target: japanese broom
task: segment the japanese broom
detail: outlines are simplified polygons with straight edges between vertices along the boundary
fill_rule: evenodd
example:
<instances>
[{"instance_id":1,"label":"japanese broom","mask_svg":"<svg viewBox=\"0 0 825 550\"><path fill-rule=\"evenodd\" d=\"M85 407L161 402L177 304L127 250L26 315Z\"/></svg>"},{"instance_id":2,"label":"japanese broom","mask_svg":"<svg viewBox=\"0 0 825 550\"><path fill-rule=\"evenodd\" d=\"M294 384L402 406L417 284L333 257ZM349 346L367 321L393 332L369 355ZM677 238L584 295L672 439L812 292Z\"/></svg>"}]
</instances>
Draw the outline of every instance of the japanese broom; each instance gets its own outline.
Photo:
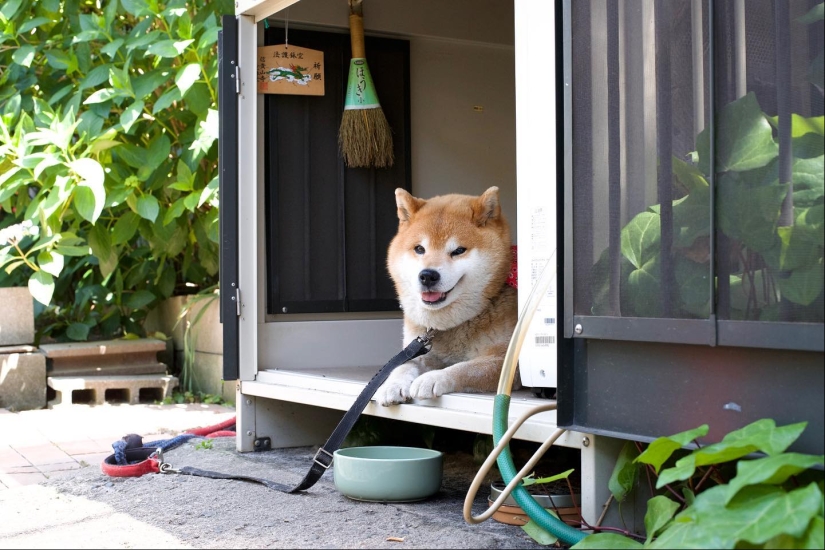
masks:
<instances>
[{"instance_id":1,"label":"japanese broom","mask_svg":"<svg viewBox=\"0 0 825 550\"><path fill-rule=\"evenodd\" d=\"M344 110L338 136L339 146L346 165L350 167L387 168L393 165L394 158L392 132L379 102L365 56L363 21L361 0L350 0L350 13L349 17L352 57L350 64Z\"/></svg>"}]
</instances>

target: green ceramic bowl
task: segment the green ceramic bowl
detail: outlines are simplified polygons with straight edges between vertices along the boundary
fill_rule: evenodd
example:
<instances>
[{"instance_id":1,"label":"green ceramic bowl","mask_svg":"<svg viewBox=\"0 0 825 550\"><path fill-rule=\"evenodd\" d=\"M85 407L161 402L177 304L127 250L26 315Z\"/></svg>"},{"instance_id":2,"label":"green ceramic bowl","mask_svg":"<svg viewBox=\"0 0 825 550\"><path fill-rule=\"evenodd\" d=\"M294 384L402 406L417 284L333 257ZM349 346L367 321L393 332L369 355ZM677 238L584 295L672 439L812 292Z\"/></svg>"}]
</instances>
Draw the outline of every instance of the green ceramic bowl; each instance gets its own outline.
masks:
<instances>
[{"instance_id":1,"label":"green ceramic bowl","mask_svg":"<svg viewBox=\"0 0 825 550\"><path fill-rule=\"evenodd\" d=\"M379 502L406 502L422 500L436 493L440 488L442 477L443 454L438 451L420 448L389 446L374 446L372 447L355 447L337 450L334 454L334 483L339 492L352 499Z\"/></svg>"}]
</instances>

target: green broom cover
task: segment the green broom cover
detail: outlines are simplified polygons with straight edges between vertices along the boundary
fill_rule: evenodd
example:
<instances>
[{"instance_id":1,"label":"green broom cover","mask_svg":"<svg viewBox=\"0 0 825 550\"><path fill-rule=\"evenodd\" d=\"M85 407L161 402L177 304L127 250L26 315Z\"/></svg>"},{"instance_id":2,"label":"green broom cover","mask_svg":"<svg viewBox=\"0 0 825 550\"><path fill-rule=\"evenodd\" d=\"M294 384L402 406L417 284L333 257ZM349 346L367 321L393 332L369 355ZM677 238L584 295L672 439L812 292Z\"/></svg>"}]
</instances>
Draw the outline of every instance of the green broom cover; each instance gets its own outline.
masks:
<instances>
[{"instance_id":1,"label":"green broom cover","mask_svg":"<svg viewBox=\"0 0 825 550\"><path fill-rule=\"evenodd\" d=\"M347 89L344 110L365 109L372 109L379 108L380 106L372 78L365 58L353 58L350 63Z\"/></svg>"}]
</instances>

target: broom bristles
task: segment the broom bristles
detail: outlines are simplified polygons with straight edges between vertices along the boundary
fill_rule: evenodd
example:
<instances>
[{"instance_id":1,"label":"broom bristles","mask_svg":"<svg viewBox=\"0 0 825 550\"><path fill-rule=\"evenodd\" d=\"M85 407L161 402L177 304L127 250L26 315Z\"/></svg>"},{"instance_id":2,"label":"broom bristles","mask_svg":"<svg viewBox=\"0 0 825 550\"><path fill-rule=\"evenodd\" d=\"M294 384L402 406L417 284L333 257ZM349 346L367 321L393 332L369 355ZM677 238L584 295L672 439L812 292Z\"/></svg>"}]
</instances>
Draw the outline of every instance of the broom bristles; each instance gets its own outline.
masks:
<instances>
[{"instance_id":1,"label":"broom bristles","mask_svg":"<svg viewBox=\"0 0 825 550\"><path fill-rule=\"evenodd\" d=\"M394 158L392 132L383 110L379 107L368 109L349 109L344 111L339 131L338 142L346 165L350 167L387 168L393 166Z\"/></svg>"}]
</instances>

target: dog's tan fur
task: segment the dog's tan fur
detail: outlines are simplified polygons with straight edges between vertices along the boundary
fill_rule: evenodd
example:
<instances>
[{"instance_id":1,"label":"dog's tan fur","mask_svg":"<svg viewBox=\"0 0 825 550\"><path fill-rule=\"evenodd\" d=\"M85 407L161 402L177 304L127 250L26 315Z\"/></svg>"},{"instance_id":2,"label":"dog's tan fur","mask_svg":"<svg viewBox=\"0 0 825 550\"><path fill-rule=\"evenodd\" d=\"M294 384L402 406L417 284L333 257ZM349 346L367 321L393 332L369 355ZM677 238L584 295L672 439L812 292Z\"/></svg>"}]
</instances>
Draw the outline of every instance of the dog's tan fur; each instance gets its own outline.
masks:
<instances>
[{"instance_id":1,"label":"dog's tan fur","mask_svg":"<svg viewBox=\"0 0 825 550\"><path fill-rule=\"evenodd\" d=\"M397 368L376 394L377 401L385 406L413 399L429 399L453 392L495 391L506 350L517 319L517 295L515 290L506 284L511 262L509 225L501 213L497 187L492 187L480 196L450 194L425 200L414 197L404 190L396 190L399 224L398 231L389 248L387 265L404 312L404 344L424 333L428 327L437 330L430 353ZM422 269L438 270L446 284L456 281L453 288L437 289L446 293L443 304L424 303L418 276ZM465 248L466 252L454 254L457 247ZM424 253L416 252L416 246L423 246Z\"/></svg>"}]
</instances>

